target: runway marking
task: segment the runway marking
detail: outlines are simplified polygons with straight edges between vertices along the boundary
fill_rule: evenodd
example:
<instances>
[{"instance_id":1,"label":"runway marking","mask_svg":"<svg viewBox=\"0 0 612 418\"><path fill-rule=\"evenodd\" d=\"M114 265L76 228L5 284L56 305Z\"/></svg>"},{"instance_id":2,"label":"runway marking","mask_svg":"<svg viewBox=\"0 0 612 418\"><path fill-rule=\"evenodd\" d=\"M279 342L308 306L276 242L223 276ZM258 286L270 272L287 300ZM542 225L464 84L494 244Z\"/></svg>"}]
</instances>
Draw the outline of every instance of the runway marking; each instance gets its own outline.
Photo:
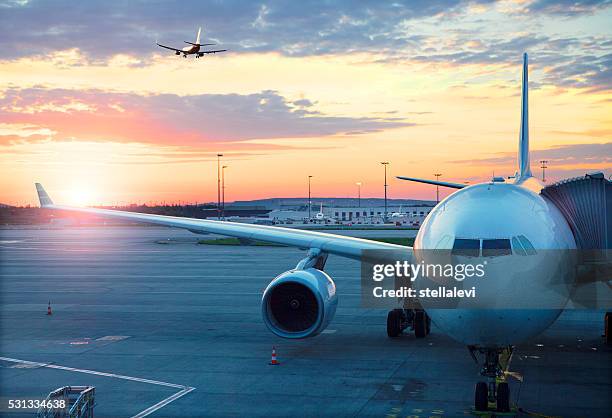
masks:
<instances>
[{"instance_id":1,"label":"runway marking","mask_svg":"<svg viewBox=\"0 0 612 418\"><path fill-rule=\"evenodd\" d=\"M51 273L37 274L30 274L26 273L12 274L2 274L3 277L38 277L42 276L47 277L97 277L131 278L166 278L170 277L175 278L204 278L203 274L193 275L178 275L172 274L171 276L167 275L131 274L69 274L71 273L63 274L55 274ZM269 278L269 275L226 275L220 272L217 276L211 275L205 276L207 277L238 278L251 279L256 278Z\"/></svg>"},{"instance_id":2,"label":"runway marking","mask_svg":"<svg viewBox=\"0 0 612 418\"><path fill-rule=\"evenodd\" d=\"M96 341L118 341L130 338L130 336L114 336L111 335L102 337L96 339Z\"/></svg>"},{"instance_id":3,"label":"runway marking","mask_svg":"<svg viewBox=\"0 0 612 418\"><path fill-rule=\"evenodd\" d=\"M80 249L52 248L30 247L17 247L5 245L0 245L0 247L7 249L16 250L29 250L27 251L36 250L40 251L63 252L93 253L140 253L144 254L165 252L167 251L159 250L106 250L95 248L87 249Z\"/></svg>"},{"instance_id":4,"label":"runway marking","mask_svg":"<svg viewBox=\"0 0 612 418\"><path fill-rule=\"evenodd\" d=\"M195 387L185 386L183 385L148 379L129 376L84 369L73 368L49 363L34 362L30 361L4 357L0 357L1 361L13 362L21 365L25 368L41 367L66 371L88 374L125 380L162 386L180 389L179 391L135 415L131 418L143 418L160 409L179 398L195 390Z\"/></svg>"},{"instance_id":5,"label":"runway marking","mask_svg":"<svg viewBox=\"0 0 612 418\"><path fill-rule=\"evenodd\" d=\"M147 290L139 291L130 291L118 289L112 289L114 290L118 290L123 294L195 294L200 295L223 296L261 296L263 292L218 292L196 291L145 291ZM60 293L85 294L100 293L99 289L83 290L71 290L68 289L64 290L21 290L3 291L4 294L11 293L32 293L36 294L41 293ZM361 296L361 293L341 293L342 297L357 296Z\"/></svg>"},{"instance_id":6,"label":"runway marking","mask_svg":"<svg viewBox=\"0 0 612 418\"><path fill-rule=\"evenodd\" d=\"M221 272L217 274L210 274L205 275L201 274L195 275L181 275L169 274L165 275L133 274L75 274L71 273L63 274L55 274L51 273L47 274L42 274L22 273L16 274L12 273L2 274L2 277L32 277L37 278L43 276L48 278L53 277L68 278L72 277L81 278L85 277L106 278L190 278L194 278L209 279L213 278L230 279L246 279L250 280L259 279L270 279L270 275L226 275ZM355 276L350 276L334 275L334 279L347 280L353 279Z\"/></svg>"},{"instance_id":7,"label":"runway marking","mask_svg":"<svg viewBox=\"0 0 612 418\"><path fill-rule=\"evenodd\" d=\"M133 416L132 418L140 418L145 417L150 414L158 410L177 399L189 393L196 389L192 387L186 387L186 388L163 400L156 404Z\"/></svg>"}]
</instances>

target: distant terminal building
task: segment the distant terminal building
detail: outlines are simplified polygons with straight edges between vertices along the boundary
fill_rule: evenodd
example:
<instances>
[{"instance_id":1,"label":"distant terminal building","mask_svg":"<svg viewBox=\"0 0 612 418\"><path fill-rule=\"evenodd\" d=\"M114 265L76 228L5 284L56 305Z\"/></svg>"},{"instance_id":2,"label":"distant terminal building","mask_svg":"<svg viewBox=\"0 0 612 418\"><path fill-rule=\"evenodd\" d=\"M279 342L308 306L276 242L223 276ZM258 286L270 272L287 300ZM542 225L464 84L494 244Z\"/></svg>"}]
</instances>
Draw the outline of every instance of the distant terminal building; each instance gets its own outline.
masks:
<instances>
[{"instance_id":1,"label":"distant terminal building","mask_svg":"<svg viewBox=\"0 0 612 418\"><path fill-rule=\"evenodd\" d=\"M333 206L326 207L319 204L318 206L313 205L310 214L310 218L307 210L296 210L276 209L269 212L267 217L271 222L280 224L303 223L332 224L381 224L385 223L385 206L355 207ZM393 207L387 206L387 223L394 223L398 225L407 226L418 227L433 208L431 205L418 205L420 206Z\"/></svg>"},{"instance_id":2,"label":"distant terminal building","mask_svg":"<svg viewBox=\"0 0 612 418\"><path fill-rule=\"evenodd\" d=\"M385 216L385 207L376 206L374 207L335 207L323 208L323 214L327 217L342 223L373 224L383 223ZM407 207L395 207L393 208L387 207L387 222L411 226L419 226L433 208L432 206L409 206Z\"/></svg>"},{"instance_id":3,"label":"distant terminal building","mask_svg":"<svg viewBox=\"0 0 612 418\"><path fill-rule=\"evenodd\" d=\"M385 224L385 212L384 199L376 198L312 198L309 212L309 203L307 198L271 198L252 201L238 201L226 205L225 215L227 219L236 221L272 224L324 224L329 225L340 224L344 225L359 224ZM419 227L422 222L435 205L434 202L408 199L388 199L386 222L409 227ZM206 211L206 216L213 217L217 214L213 207Z\"/></svg>"}]
</instances>

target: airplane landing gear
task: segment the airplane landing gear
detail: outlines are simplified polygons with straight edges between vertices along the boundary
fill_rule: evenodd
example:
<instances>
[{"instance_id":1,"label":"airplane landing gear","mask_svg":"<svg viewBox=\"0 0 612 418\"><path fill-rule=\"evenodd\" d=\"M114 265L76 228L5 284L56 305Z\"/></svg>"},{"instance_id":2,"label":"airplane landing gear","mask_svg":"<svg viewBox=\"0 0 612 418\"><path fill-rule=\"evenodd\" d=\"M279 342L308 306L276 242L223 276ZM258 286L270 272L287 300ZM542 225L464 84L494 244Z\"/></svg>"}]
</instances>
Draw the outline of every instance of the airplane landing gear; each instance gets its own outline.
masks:
<instances>
[{"instance_id":1,"label":"airplane landing gear","mask_svg":"<svg viewBox=\"0 0 612 418\"><path fill-rule=\"evenodd\" d=\"M396 309L389 311L387 318L387 333L388 337L393 338L399 336L408 325L406 315L403 309Z\"/></svg>"},{"instance_id":2,"label":"airplane landing gear","mask_svg":"<svg viewBox=\"0 0 612 418\"><path fill-rule=\"evenodd\" d=\"M509 386L507 382L500 382L497 387L497 410L500 412L510 412L510 393Z\"/></svg>"},{"instance_id":3,"label":"airplane landing gear","mask_svg":"<svg viewBox=\"0 0 612 418\"><path fill-rule=\"evenodd\" d=\"M404 309L394 309L388 313L387 320L387 333L390 338L394 338L400 335L403 331L409 327L414 331L417 338L423 338L430 333L431 325L431 319L424 310Z\"/></svg>"},{"instance_id":4,"label":"airplane landing gear","mask_svg":"<svg viewBox=\"0 0 612 418\"><path fill-rule=\"evenodd\" d=\"M483 366L480 372L482 376L487 378L487 382L481 381L476 384L474 399L474 407L476 411L489 411L489 404L496 404L496 410L499 412L510 412L510 392L508 383L504 381L505 378L503 369L500 365L500 356L508 355L508 359L511 353L511 347L502 349L498 348L483 348L469 347L472 357L477 361L476 352L484 354L485 358Z\"/></svg>"},{"instance_id":5,"label":"airplane landing gear","mask_svg":"<svg viewBox=\"0 0 612 418\"><path fill-rule=\"evenodd\" d=\"M488 408L488 388L486 383L481 381L476 384L475 393L475 411L486 411Z\"/></svg>"}]
</instances>

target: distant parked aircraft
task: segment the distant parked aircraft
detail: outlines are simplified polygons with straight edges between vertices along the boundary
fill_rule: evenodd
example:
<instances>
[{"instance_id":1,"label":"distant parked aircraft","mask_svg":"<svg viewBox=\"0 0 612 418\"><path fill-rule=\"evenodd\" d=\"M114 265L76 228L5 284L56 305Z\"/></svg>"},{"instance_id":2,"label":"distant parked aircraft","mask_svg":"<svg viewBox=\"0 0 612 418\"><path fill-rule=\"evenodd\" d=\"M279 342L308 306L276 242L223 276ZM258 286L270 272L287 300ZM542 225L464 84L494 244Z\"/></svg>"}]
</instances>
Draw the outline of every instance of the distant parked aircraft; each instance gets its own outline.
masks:
<instances>
[{"instance_id":1,"label":"distant parked aircraft","mask_svg":"<svg viewBox=\"0 0 612 418\"><path fill-rule=\"evenodd\" d=\"M407 216L407 214L406 212L402 212L402 205L400 205L399 210L396 212L392 212L390 215L391 218L401 218Z\"/></svg>"},{"instance_id":2,"label":"distant parked aircraft","mask_svg":"<svg viewBox=\"0 0 612 418\"><path fill-rule=\"evenodd\" d=\"M316 212L315 218L318 220L324 220L326 217L324 213L323 212L323 203L321 203L320 206L320 210L317 214Z\"/></svg>"},{"instance_id":3,"label":"distant parked aircraft","mask_svg":"<svg viewBox=\"0 0 612 418\"><path fill-rule=\"evenodd\" d=\"M187 55L195 55L196 59L206 54L211 54L228 51L225 49L205 51L200 51L200 47L214 45L216 44L212 43L200 43L201 27L198 30L195 43L184 41L186 43L190 45L181 49L176 48L156 43L160 47L174 51L175 51L175 55L179 55L183 54L184 58L187 58Z\"/></svg>"}]
</instances>

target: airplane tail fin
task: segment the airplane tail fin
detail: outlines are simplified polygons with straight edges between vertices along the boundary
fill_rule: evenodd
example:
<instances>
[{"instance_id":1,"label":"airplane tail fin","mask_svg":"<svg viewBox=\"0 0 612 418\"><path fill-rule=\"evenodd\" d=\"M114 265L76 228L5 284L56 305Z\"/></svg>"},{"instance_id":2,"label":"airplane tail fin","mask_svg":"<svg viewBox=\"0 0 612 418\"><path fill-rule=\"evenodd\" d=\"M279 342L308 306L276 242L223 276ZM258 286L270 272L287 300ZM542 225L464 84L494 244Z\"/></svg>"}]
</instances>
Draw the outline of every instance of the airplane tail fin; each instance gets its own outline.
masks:
<instances>
[{"instance_id":1,"label":"airplane tail fin","mask_svg":"<svg viewBox=\"0 0 612 418\"><path fill-rule=\"evenodd\" d=\"M43 187L40 183L35 183L36 188L39 199L39 202L41 207L52 206L53 202Z\"/></svg>"},{"instance_id":2,"label":"airplane tail fin","mask_svg":"<svg viewBox=\"0 0 612 418\"><path fill-rule=\"evenodd\" d=\"M199 44L200 44L201 28L200 26L197 33L196 42L194 43Z\"/></svg>"},{"instance_id":3,"label":"airplane tail fin","mask_svg":"<svg viewBox=\"0 0 612 418\"><path fill-rule=\"evenodd\" d=\"M518 165L519 166L518 177L519 181L524 180L532 176L530 165L529 144L529 126L528 103L528 58L527 53L523 53L523 60L522 84L521 101L521 120L519 140Z\"/></svg>"}]
</instances>

